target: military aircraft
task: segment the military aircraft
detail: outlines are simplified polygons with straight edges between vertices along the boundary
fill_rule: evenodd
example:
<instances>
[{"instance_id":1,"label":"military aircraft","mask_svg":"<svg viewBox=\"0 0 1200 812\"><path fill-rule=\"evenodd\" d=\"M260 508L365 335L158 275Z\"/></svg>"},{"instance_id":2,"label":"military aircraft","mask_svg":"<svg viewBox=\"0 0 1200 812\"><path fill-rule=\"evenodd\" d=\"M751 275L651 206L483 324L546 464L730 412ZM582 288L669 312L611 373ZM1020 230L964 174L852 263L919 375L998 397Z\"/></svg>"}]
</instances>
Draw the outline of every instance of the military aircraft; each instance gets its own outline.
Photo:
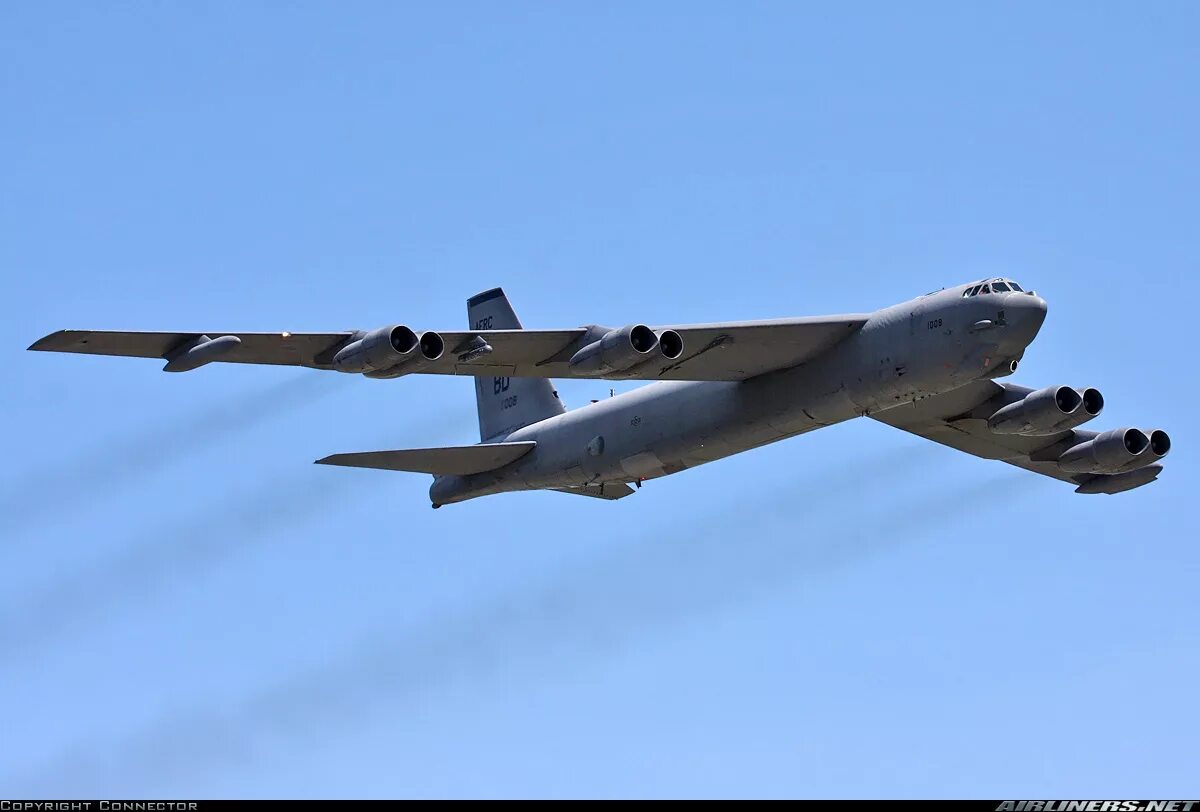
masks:
<instances>
[{"instance_id":1,"label":"military aircraft","mask_svg":"<svg viewBox=\"0 0 1200 812\"><path fill-rule=\"evenodd\" d=\"M213 361L300 366L387 379L414 373L474 375L481 442L476 445L334 454L317 463L433 474L430 496L433 508L490 494L542 489L615 500L629 496L646 481L862 415L979 457L1001 461L1073 484L1077 493L1117 494L1155 481L1170 447L1169 435L1160 429L1118 428L1099 433L1078 428L1099 414L1105 402L1099 390L1056 385L1035 390L995 380L1013 373L1046 318L1047 301L1010 279L992 278L936 291L871 313L654 327L638 324L615 328L595 325L559 330L525 330L500 287L468 299L468 331L419 333L404 325L331 333L277 333L59 331L38 340L30 350L160 358L169 372L189 371ZM568 412L553 386L553 377L658 381Z\"/></svg>"}]
</instances>

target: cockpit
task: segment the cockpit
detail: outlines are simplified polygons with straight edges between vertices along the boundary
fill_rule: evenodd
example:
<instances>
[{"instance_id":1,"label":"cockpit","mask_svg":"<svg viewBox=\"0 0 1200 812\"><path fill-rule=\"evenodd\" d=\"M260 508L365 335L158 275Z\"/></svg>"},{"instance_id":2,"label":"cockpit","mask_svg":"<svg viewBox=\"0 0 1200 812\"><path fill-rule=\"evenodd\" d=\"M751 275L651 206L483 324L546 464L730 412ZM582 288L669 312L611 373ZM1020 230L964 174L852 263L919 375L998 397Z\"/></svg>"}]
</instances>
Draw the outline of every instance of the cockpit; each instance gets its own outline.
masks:
<instances>
[{"instance_id":1,"label":"cockpit","mask_svg":"<svg viewBox=\"0 0 1200 812\"><path fill-rule=\"evenodd\" d=\"M962 294L964 298L972 296L981 295L992 293L1025 292L1021 286L1011 279L999 278L984 281L968 287Z\"/></svg>"}]
</instances>

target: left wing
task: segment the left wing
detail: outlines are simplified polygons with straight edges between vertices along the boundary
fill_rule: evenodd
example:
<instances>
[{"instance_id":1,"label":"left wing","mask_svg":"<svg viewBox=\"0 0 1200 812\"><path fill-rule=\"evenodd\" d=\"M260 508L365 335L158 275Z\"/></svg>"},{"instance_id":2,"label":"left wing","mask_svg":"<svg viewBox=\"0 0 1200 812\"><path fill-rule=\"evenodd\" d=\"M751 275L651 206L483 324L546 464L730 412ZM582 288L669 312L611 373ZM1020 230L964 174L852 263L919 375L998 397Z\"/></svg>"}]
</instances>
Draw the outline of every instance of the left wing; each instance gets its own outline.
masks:
<instances>
[{"instance_id":1,"label":"left wing","mask_svg":"<svg viewBox=\"0 0 1200 812\"><path fill-rule=\"evenodd\" d=\"M650 328L657 334L673 330L682 340L683 349L678 358L668 359L660 354L631 369L617 372L599 372L573 367L568 364L574 354L614 329L595 325L571 331L518 330L442 333L447 348L468 345L477 336L493 348L490 353L448 365L431 365L420 372L496 376L563 378L602 378L636 380L743 380L773 371L796 366L816 357L861 328L868 318L863 315L849 315L686 325L667 325Z\"/></svg>"},{"instance_id":2,"label":"left wing","mask_svg":"<svg viewBox=\"0 0 1200 812\"><path fill-rule=\"evenodd\" d=\"M823 353L862 327L868 317L860 314L654 327L655 336L673 330L683 347L674 358L655 349L633 367L619 370L570 365L572 357L616 330L595 325L567 330L482 330L416 334L401 325L380 330L321 333L132 332L63 330L46 336L28 348L32 350L165 359L167 371L186 371L211 362L278 364L357 372L379 377L393 377L409 373L552 378L605 378L635 380L683 380L736 381L799 365ZM424 352L426 338L441 351L435 359L401 359L394 368L347 369L333 363L338 352L355 342L399 329L421 339Z\"/></svg>"},{"instance_id":3,"label":"left wing","mask_svg":"<svg viewBox=\"0 0 1200 812\"><path fill-rule=\"evenodd\" d=\"M989 427L988 418L1001 408L1022 400L1034 390L1025 387L981 380L943 394L927 398L870 415L873 419L981 458L997 460L1075 485L1079 493L1116 493L1153 482L1163 468L1156 461L1165 455L1169 442L1159 455L1158 449L1147 448L1141 453L1153 455L1140 460L1141 466L1114 473L1081 473L1064 470L1058 462L1061 454L1101 435L1096 432L1075 428L1038 436L994 433Z\"/></svg>"}]
</instances>

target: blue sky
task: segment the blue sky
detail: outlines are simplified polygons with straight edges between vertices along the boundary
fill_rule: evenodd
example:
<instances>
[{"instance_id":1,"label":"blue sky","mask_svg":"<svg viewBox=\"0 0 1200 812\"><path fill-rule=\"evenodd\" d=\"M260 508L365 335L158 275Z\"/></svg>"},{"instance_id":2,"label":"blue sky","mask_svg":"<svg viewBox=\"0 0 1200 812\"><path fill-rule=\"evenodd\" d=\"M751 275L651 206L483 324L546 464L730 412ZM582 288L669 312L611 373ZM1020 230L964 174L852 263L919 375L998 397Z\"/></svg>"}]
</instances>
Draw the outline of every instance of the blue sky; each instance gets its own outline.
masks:
<instances>
[{"instance_id":1,"label":"blue sky","mask_svg":"<svg viewBox=\"0 0 1200 812\"><path fill-rule=\"evenodd\" d=\"M7 4L0 13L2 358L3 458L0 790L10 796L534 796L1177 797L1195 793L1198 628L1193 346L1200 241L1197 10L1194 4L398 3ZM425 477L311 466L330 452L476 441L471 382L439 377L379 381L296 370L221 366L166 377L154 362L33 354L23 348L52 329L338 330L403 322L425 329L459 329L467 295L503 284L527 326L710 321L867 310L992 273L1011 276L1049 299L1050 316L1014 381L1101 387L1108 403L1100 425L1164 426L1176 442L1167 472L1154 486L1115 497L1078 497L1063 485L933 446L870 421L855 421L665 479L614 505L555 494L510 494L430 511ZM569 407L607 395L608 383L562 383Z\"/></svg>"}]
</instances>

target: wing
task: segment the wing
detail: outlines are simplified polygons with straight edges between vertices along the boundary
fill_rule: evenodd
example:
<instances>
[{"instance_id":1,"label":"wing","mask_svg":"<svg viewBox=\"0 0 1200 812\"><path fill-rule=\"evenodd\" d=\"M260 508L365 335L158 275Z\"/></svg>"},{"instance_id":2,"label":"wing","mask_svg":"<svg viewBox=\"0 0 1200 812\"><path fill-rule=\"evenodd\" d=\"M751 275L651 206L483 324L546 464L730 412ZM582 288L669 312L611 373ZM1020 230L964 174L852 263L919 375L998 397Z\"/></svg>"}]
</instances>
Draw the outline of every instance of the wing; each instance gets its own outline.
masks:
<instances>
[{"instance_id":1,"label":"wing","mask_svg":"<svg viewBox=\"0 0 1200 812\"><path fill-rule=\"evenodd\" d=\"M579 370L568 363L574 354L613 328L593 326L567 331L513 330L443 333L446 347L469 347L477 336L493 349L486 354L445 365L434 365L420 372L485 376L568 378L607 378L631 380L678 380L737 381L804 363L833 347L866 324L868 316L860 314L687 325L664 325L651 328L657 333L673 329L683 341L683 353L673 361L661 356L629 371L615 374Z\"/></svg>"},{"instance_id":2,"label":"wing","mask_svg":"<svg viewBox=\"0 0 1200 812\"><path fill-rule=\"evenodd\" d=\"M441 358L413 369L417 373L552 378L609 378L629 380L742 380L804 363L821 354L860 329L869 317L859 314L833 316L654 327L655 333L674 329L683 341L683 352L673 360L661 355L628 371L616 373L580 369L567 363L577 351L598 340L612 328L593 326L564 330L489 330L440 332L445 350ZM323 333L124 332L63 330L35 341L30 350L168 359L167 371L184 371L212 361L242 363L281 364L332 370L335 352L365 333L358 331Z\"/></svg>"},{"instance_id":3,"label":"wing","mask_svg":"<svg viewBox=\"0 0 1200 812\"><path fill-rule=\"evenodd\" d=\"M137 332L62 330L43 337L27 349L34 351L46 351L149 358L168 359L179 351L209 336L224 338L230 336L237 338L238 342L229 342L223 352L211 359L223 362L303 366L329 369L333 353L353 336L353 332L321 333L233 333Z\"/></svg>"},{"instance_id":4,"label":"wing","mask_svg":"<svg viewBox=\"0 0 1200 812\"><path fill-rule=\"evenodd\" d=\"M1150 483L1163 468L1159 465L1150 465L1127 474L1105 475L1068 473L1057 465L1058 455L1068 448L1099 436L1096 432L1080 429L1070 429L1049 435L1027 436L994 433L988 428L987 418L1003 406L1019 401L1034 389L984 379L946 393L873 414L873 419L981 458L997 460L1077 486L1077 491L1087 493L1112 493Z\"/></svg>"}]
</instances>

